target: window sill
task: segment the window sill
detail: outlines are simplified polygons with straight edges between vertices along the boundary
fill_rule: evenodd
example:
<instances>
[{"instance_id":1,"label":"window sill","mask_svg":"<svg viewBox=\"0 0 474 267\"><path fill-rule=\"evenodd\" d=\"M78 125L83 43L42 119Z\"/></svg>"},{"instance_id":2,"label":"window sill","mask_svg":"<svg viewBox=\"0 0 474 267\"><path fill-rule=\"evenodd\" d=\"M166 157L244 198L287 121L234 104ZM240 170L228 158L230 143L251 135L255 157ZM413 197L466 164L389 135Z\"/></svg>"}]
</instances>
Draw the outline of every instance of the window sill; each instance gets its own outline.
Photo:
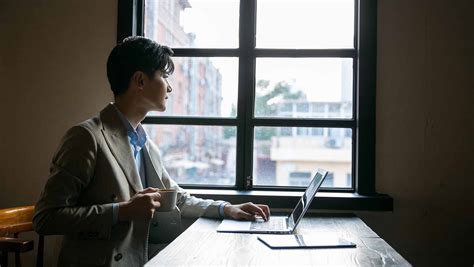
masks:
<instances>
[{"instance_id":1,"label":"window sill","mask_svg":"<svg viewBox=\"0 0 474 267\"><path fill-rule=\"evenodd\" d=\"M209 199L224 200L233 203L251 202L268 204L273 209L293 209L297 203L303 192L275 191L260 191L256 190L252 191L223 190L201 189L187 189L188 192L197 197ZM393 198L384 194L380 194L367 196L354 193L319 192L318 192L309 209L349 210L362 211L393 211Z\"/></svg>"}]
</instances>

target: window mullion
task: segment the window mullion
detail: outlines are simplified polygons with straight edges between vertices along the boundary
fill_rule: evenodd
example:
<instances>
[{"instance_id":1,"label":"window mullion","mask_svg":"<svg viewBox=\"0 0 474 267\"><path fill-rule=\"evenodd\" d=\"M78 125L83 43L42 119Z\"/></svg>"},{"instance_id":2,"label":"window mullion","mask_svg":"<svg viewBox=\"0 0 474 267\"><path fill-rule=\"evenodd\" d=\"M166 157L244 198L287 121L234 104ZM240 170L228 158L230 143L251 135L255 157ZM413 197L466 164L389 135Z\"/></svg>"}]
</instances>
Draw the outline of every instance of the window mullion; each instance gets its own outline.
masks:
<instances>
[{"instance_id":1,"label":"window mullion","mask_svg":"<svg viewBox=\"0 0 474 267\"><path fill-rule=\"evenodd\" d=\"M252 175L253 143L253 116L255 77L255 47L256 25L256 0L249 0L247 1L240 1L239 32L239 57L238 114L237 145L237 162L236 185L239 190L251 190L251 185L246 187L245 179Z\"/></svg>"},{"instance_id":2,"label":"window mullion","mask_svg":"<svg viewBox=\"0 0 474 267\"><path fill-rule=\"evenodd\" d=\"M259 48L254 50L257 57L268 57L291 58L296 58L301 57L305 58L310 57L338 57L357 58L357 50L352 48L348 49L265 49Z\"/></svg>"},{"instance_id":3,"label":"window mullion","mask_svg":"<svg viewBox=\"0 0 474 267\"><path fill-rule=\"evenodd\" d=\"M348 128L355 127L355 120L351 119L304 119L282 118L274 119L262 118L254 119L254 125L263 126L277 127L281 126L288 127L320 127L341 128Z\"/></svg>"}]
</instances>

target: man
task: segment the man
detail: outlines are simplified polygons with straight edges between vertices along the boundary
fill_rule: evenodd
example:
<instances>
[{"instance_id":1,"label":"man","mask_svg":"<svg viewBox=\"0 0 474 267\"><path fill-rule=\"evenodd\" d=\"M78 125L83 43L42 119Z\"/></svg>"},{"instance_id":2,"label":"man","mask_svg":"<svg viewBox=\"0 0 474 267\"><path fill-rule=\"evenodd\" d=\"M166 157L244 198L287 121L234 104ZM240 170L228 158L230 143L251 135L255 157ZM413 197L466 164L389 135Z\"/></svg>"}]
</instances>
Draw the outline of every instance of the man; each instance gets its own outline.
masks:
<instances>
[{"instance_id":1,"label":"man","mask_svg":"<svg viewBox=\"0 0 474 267\"><path fill-rule=\"evenodd\" d=\"M115 101L104 108L99 115L69 129L63 138L60 146L53 158L50 170L50 176L37 203L33 221L35 230L42 235L64 235L63 241L58 261L58 266L141 266L147 261L150 254L148 240L151 231L157 231L158 235L164 233L149 223L155 220L155 209L160 208L160 196L158 189L176 189L178 193L176 213L183 218L196 218L202 216L216 218L226 217L236 219L253 220L257 215L267 219L269 215L269 206L250 203L235 205L222 201L206 200L194 197L181 188L169 177L156 146L148 139L140 123L150 111L165 111L168 95L172 90L166 79L175 69L171 58L172 50L153 41L142 37L129 37L113 49L109 56L107 64L107 76L114 95Z\"/></svg>"}]
</instances>

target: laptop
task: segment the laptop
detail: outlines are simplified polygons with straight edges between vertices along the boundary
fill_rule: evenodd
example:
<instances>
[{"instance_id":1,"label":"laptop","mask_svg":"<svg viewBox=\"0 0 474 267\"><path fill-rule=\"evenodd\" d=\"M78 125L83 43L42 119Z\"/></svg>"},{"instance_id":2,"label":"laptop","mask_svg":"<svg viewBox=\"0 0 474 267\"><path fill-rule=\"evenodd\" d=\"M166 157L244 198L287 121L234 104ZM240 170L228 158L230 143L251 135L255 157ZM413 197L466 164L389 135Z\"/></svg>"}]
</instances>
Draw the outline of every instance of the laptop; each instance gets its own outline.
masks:
<instances>
[{"instance_id":1,"label":"laptop","mask_svg":"<svg viewBox=\"0 0 474 267\"><path fill-rule=\"evenodd\" d=\"M284 216L270 216L269 221L264 221L261 217L254 221L243 221L227 219L223 220L217 229L217 232L251 233L266 234L289 234L293 233L301 219L307 211L316 193L320 187L328 172L319 168L296 206L288 217Z\"/></svg>"}]
</instances>

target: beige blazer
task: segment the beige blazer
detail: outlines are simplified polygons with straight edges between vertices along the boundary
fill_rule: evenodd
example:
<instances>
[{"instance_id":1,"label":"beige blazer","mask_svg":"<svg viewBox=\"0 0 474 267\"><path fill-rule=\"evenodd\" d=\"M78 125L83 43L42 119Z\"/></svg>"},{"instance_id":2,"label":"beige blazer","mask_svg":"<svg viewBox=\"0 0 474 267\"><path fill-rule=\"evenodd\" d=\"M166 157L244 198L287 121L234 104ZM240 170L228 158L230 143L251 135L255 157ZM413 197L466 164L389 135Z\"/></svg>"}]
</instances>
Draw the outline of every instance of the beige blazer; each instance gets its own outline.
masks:
<instances>
[{"instance_id":1,"label":"beige blazer","mask_svg":"<svg viewBox=\"0 0 474 267\"><path fill-rule=\"evenodd\" d=\"M153 236L160 236L160 231L167 231L166 227L159 227L159 212L153 220L145 221L119 222L113 226L113 203L129 200L137 192L143 189L133 157L126 130L114 106L110 103L99 115L75 126L68 130L53 158L50 170L50 176L37 203L33 221L34 227L37 232L44 235L64 235L57 266L142 266L147 260L149 230L154 231ZM218 208L222 201L205 200L191 196L182 189L170 177L163 165L158 148L148 140L145 146L145 164L149 186L161 188L173 188L178 190L177 210L182 217L193 218L202 216L218 218Z\"/></svg>"}]
</instances>

